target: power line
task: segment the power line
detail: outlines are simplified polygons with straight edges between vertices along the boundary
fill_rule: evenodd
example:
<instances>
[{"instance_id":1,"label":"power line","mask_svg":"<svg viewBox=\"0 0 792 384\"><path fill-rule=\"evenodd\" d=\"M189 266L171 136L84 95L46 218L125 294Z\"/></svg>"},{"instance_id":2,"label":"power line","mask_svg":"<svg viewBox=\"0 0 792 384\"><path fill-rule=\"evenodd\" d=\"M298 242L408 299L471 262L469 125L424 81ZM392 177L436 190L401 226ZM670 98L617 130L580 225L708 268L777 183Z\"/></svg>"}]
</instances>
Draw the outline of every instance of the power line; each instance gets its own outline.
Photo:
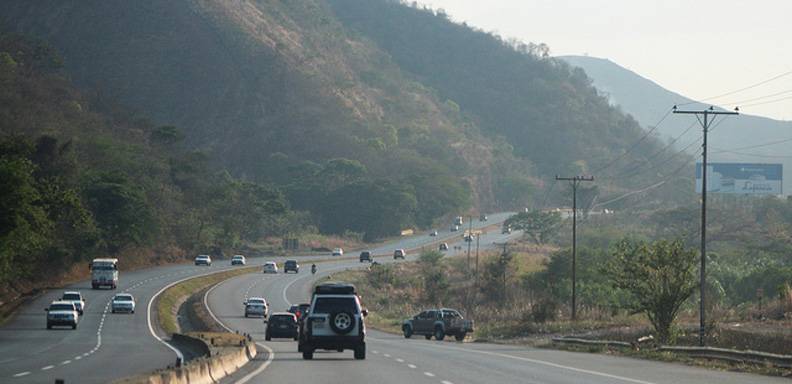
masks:
<instances>
[{"instance_id":1,"label":"power line","mask_svg":"<svg viewBox=\"0 0 792 384\"><path fill-rule=\"evenodd\" d=\"M675 176L682 170L691 164L692 161L687 161L674 171L670 174L663 180L659 182L643 188L629 192L616 198L600 203L594 205L590 208L593 209L597 207L604 206L623 199L633 195L651 190L659 187L663 185L669 181Z\"/></svg>"},{"instance_id":2,"label":"power line","mask_svg":"<svg viewBox=\"0 0 792 384\"><path fill-rule=\"evenodd\" d=\"M741 105L745 103L763 99L780 95L792 92L792 89L791 89L771 94L763 96L746 99L741 100L736 102L724 103L720 103L717 105L726 106L732 106Z\"/></svg>"},{"instance_id":3,"label":"power line","mask_svg":"<svg viewBox=\"0 0 792 384\"><path fill-rule=\"evenodd\" d=\"M792 158L792 155L771 155L754 153L750 153L728 150L720 150L714 153L730 153L744 156L748 156L766 158Z\"/></svg>"},{"instance_id":4,"label":"power line","mask_svg":"<svg viewBox=\"0 0 792 384\"><path fill-rule=\"evenodd\" d=\"M672 147L679 139L685 135L696 125L696 121L693 121L684 131L673 139L664 147L647 158L646 161L631 168L627 170L610 177L601 178L601 179L608 180L618 178L624 175L632 173L637 170L651 163L652 160Z\"/></svg>"},{"instance_id":5,"label":"power line","mask_svg":"<svg viewBox=\"0 0 792 384\"><path fill-rule=\"evenodd\" d=\"M624 152L605 165L591 172L594 174L599 173L604 170L610 167L618 161L623 158L633 150L661 125L664 120L670 115L673 109L669 109L657 123L650 129L639 139L628 148L628 150Z\"/></svg>"},{"instance_id":6,"label":"power line","mask_svg":"<svg viewBox=\"0 0 792 384\"><path fill-rule=\"evenodd\" d=\"M792 95L787 97L781 98L767 101L748 104L743 105L740 107L749 107L762 105L774 103L787 100L792 99Z\"/></svg>"},{"instance_id":7,"label":"power line","mask_svg":"<svg viewBox=\"0 0 792 384\"><path fill-rule=\"evenodd\" d=\"M781 74L774 76L770 78L748 86L743 88L706 98L696 101L689 102L687 103L677 104L677 106L683 106L693 104L700 103L711 100L734 94L747 90L752 89L783 77L792 74L792 71L788 71Z\"/></svg>"},{"instance_id":8,"label":"power line","mask_svg":"<svg viewBox=\"0 0 792 384\"><path fill-rule=\"evenodd\" d=\"M717 150L712 153L718 153L722 151L739 151L747 149L751 149L765 147L792 141L792 138L784 139L750 146L734 148L730 148L726 149L712 147Z\"/></svg>"}]
</instances>

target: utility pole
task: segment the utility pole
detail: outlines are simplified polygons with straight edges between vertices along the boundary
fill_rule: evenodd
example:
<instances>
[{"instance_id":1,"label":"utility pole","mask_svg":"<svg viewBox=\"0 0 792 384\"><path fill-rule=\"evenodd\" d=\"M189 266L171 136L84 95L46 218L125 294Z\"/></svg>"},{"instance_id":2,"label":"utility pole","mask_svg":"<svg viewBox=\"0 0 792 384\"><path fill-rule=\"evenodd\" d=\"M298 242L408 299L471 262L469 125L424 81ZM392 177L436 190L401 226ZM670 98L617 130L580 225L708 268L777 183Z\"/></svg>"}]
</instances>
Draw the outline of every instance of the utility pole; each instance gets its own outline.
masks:
<instances>
[{"instance_id":1,"label":"utility pole","mask_svg":"<svg viewBox=\"0 0 792 384\"><path fill-rule=\"evenodd\" d=\"M576 228L577 206L577 198L576 200L577 189L580 183L584 181L594 181L594 176L582 176L580 175L572 177L560 177L556 175L555 179L561 181L570 181L573 193L573 204L572 208L573 214L572 243L572 292L571 315L572 321L576 320Z\"/></svg>"},{"instance_id":2,"label":"utility pole","mask_svg":"<svg viewBox=\"0 0 792 384\"><path fill-rule=\"evenodd\" d=\"M694 114L701 124L703 129L702 160L702 182L701 215L701 237L700 252L701 256L700 265L700 315L699 346L705 346L705 331L706 327L705 320L706 257L706 214L707 192L707 140L708 132L712 122L709 118L710 116L725 115L739 115L739 109L735 107L735 111L715 111L712 106L702 111L684 110L678 110L676 104L673 108L673 113L678 114Z\"/></svg>"},{"instance_id":3,"label":"utility pole","mask_svg":"<svg viewBox=\"0 0 792 384\"><path fill-rule=\"evenodd\" d=\"M471 269L471 258L472 236L472 228L473 220L472 216L473 215L469 216L469 228L467 236L463 235L463 239L468 243L467 258L467 262L468 274Z\"/></svg>"},{"instance_id":4,"label":"utility pole","mask_svg":"<svg viewBox=\"0 0 792 384\"><path fill-rule=\"evenodd\" d=\"M475 265L475 286L478 287L479 277L479 249L480 233L476 238L476 244Z\"/></svg>"}]
</instances>

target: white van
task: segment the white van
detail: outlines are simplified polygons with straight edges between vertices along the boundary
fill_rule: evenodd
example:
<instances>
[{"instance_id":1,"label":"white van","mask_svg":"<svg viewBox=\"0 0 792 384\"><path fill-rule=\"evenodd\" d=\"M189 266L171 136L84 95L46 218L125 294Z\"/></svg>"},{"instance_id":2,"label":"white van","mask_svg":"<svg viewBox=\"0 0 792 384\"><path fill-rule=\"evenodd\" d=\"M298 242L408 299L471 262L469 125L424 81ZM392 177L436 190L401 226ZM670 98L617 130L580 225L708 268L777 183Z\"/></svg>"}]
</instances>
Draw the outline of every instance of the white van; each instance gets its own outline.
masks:
<instances>
[{"instance_id":1,"label":"white van","mask_svg":"<svg viewBox=\"0 0 792 384\"><path fill-rule=\"evenodd\" d=\"M103 286L109 286L112 290L117 288L119 274L118 271L118 259L114 258L96 258L89 265L91 272L92 288L97 289Z\"/></svg>"}]
</instances>

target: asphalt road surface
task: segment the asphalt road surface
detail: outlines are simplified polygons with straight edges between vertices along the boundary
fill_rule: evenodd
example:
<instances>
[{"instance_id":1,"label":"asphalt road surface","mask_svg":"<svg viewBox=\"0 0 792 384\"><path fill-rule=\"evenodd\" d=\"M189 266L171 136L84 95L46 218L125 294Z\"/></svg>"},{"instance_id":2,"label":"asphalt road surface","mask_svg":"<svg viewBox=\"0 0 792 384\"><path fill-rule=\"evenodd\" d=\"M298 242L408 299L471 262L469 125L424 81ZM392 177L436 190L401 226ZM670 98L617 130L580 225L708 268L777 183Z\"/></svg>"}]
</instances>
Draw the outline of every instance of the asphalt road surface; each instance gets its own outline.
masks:
<instances>
[{"instance_id":1,"label":"asphalt road surface","mask_svg":"<svg viewBox=\"0 0 792 384\"><path fill-rule=\"evenodd\" d=\"M445 384L480 383L629 383L637 384L660 383L717 383L721 384L754 383L789 383L788 379L710 370L682 365L621 357L484 343L425 340L421 337L409 339L369 329L367 337L367 360L354 360L351 350L343 353L316 351L313 361L305 361L297 350L297 343L289 339L275 339L269 342L264 341L264 322L260 319L244 318L242 301L247 296L259 296L267 298L273 311L285 311L290 305L309 301L311 288L315 280L333 272L361 266L357 262L340 261L332 264L323 264L317 277L307 273L270 275L256 274L243 275L223 282L208 291L204 301L216 318L230 330L248 333L254 337L261 352L255 361L224 381L228 383L335 383L339 384L362 383L422 383ZM505 240L501 234L487 234L486 241L487 245ZM393 262L384 257L383 262Z\"/></svg>"},{"instance_id":2,"label":"asphalt road surface","mask_svg":"<svg viewBox=\"0 0 792 384\"><path fill-rule=\"evenodd\" d=\"M216 261L212 267L198 267L188 264L160 267L131 272L121 271L118 290L92 290L88 280L57 290L45 293L20 309L13 317L0 328L0 383L52 383L57 378L64 379L66 383L105 383L126 376L153 371L175 362L176 354L152 335L149 324L148 305L155 294L171 283L189 277L230 268L228 260ZM79 290L86 300L85 312L76 330L63 328L47 330L45 309L51 301L60 297L63 290ZM449 238L459 238L460 232L452 233L438 228L439 236L430 238L426 233L397 240L371 249L376 254L391 254L395 248L411 249ZM133 294L137 301L136 314L110 314L109 302L116 292L128 292ZM474 229L504 221L508 214L491 215L489 221L484 223L474 220ZM282 262L286 257L248 258L248 265L261 265L266 261L273 260ZM328 255L310 258L332 258Z\"/></svg>"}]
</instances>

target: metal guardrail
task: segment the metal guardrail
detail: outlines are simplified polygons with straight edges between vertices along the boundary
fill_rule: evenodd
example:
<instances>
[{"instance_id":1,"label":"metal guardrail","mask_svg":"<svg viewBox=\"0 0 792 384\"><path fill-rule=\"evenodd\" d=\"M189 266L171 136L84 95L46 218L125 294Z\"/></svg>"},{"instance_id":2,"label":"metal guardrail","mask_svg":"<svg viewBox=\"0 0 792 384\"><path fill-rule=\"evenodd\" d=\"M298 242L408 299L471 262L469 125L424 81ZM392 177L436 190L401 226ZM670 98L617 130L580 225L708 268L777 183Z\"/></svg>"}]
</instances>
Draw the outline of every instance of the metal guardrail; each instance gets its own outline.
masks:
<instances>
[{"instance_id":1,"label":"metal guardrail","mask_svg":"<svg viewBox=\"0 0 792 384\"><path fill-rule=\"evenodd\" d=\"M707 358L735 362L758 364L770 364L777 367L788 368L792 368L792 355L783 355L757 351L747 350L743 351L739 350L711 347L664 346L660 346L656 350L679 353L683 353L693 357Z\"/></svg>"},{"instance_id":2,"label":"metal guardrail","mask_svg":"<svg viewBox=\"0 0 792 384\"><path fill-rule=\"evenodd\" d=\"M654 351L680 353L696 358L703 358L738 363L745 363L763 365L769 364L776 367L787 368L792 368L792 355L786 355L748 350L739 350L722 348L710 347L674 346L657 346ZM621 341L603 340L595 340L567 337L556 337L551 340L555 343L600 346L610 346L635 349L640 344Z\"/></svg>"}]
</instances>

